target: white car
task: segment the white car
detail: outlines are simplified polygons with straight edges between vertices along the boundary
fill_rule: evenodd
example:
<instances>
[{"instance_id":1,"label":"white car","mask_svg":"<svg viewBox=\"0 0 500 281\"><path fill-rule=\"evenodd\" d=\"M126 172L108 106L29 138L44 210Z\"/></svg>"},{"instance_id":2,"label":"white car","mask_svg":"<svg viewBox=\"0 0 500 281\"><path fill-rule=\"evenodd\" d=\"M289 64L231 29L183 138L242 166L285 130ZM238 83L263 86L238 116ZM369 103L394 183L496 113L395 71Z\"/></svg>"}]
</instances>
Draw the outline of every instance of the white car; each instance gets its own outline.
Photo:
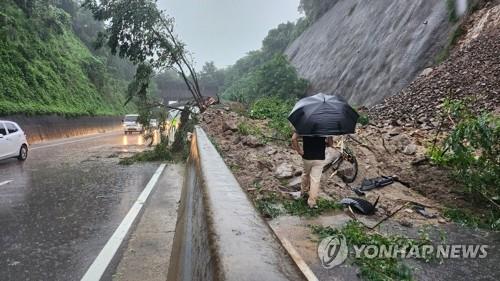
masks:
<instances>
[{"instance_id":1,"label":"white car","mask_svg":"<svg viewBox=\"0 0 500 281\"><path fill-rule=\"evenodd\" d=\"M0 160L17 157L19 160L23 161L27 159L28 153L28 144L25 133L22 130L17 123L9 121L0 120Z\"/></svg>"},{"instance_id":2,"label":"white car","mask_svg":"<svg viewBox=\"0 0 500 281\"><path fill-rule=\"evenodd\" d=\"M139 114L129 114L124 117L123 122L124 133L127 134L127 133L138 132L142 133L143 129L142 123L141 125L138 121Z\"/></svg>"}]
</instances>

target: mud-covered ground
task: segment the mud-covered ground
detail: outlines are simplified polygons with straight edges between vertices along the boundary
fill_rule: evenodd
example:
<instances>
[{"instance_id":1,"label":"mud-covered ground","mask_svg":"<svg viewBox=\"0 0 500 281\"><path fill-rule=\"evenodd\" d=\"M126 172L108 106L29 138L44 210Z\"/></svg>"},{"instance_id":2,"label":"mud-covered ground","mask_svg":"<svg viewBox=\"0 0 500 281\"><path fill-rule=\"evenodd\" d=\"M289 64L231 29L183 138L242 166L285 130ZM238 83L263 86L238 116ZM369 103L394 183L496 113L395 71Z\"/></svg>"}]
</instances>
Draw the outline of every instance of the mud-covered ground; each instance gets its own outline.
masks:
<instances>
[{"instance_id":1,"label":"mud-covered ground","mask_svg":"<svg viewBox=\"0 0 500 281\"><path fill-rule=\"evenodd\" d=\"M360 126L353 140L347 140L347 145L354 153L358 162L358 174L355 181L349 185L345 183L336 175L332 176L335 170L329 169L323 173L320 196L332 200L338 200L355 194L350 187L359 187L363 179L385 176L397 176L401 182L396 182L388 186L367 192L366 198L372 202L380 195L378 215L384 215L402 204L414 203L426 206L427 211L439 216L435 219L427 219L414 212L401 212L393 217L407 224L409 220L416 224L446 222L439 214L439 210L446 206L454 206L467 204L448 177L446 171L430 164L424 154L425 150L424 145L432 139L422 130L409 127L399 127L389 126L381 128L372 125ZM244 189L254 198L266 196L270 193L277 193L287 197L287 191L296 191L302 170L302 159L290 146L288 142L272 140L265 137L272 134L266 128L266 120L254 120L237 114L223 107L210 109L203 116L202 127L207 131ZM242 123L251 127L259 127L262 135L244 136L238 130L238 125ZM338 153L335 148L330 154Z\"/></svg>"},{"instance_id":2,"label":"mud-covered ground","mask_svg":"<svg viewBox=\"0 0 500 281\"><path fill-rule=\"evenodd\" d=\"M446 207L461 208L469 208L473 207L462 195L454 182L449 179L448 171L431 164L425 156L425 146L433 139L434 135L418 128L386 124L379 127L373 125L359 126L353 138L357 141L348 141L347 144L357 157L359 170L358 175L354 183L347 185L330 169L323 173L320 197L337 202L347 196L357 197L350 187L358 187L364 178L395 175L404 183L396 182L385 187L366 192L366 199L373 203L380 196L376 214L370 216L356 215L356 218L367 226L373 226L398 209L397 213L384 222L377 228L379 232L391 235L404 235L416 239L421 231L428 232L438 244L444 234L448 243L488 244L492 247L492 254L486 259L480 261L458 260L448 260L442 263L426 263L414 260L407 261L414 270L413 274L416 280L476 280L481 277L485 280L497 280L500 276L495 267L500 259L497 248L500 242L500 233L475 230L456 225L442 215ZM263 198L278 197L284 200L292 200L290 194L297 190L302 170L302 159L289 145L289 141L281 141L266 137L272 134L265 120L254 120L236 113L228 106L216 106L204 113L201 119L201 125L208 134L243 188L256 203ZM352 219L348 210L330 210L318 216L301 216L282 214L269 219L269 224L278 235L289 240L320 280L356 280L359 272L357 268L348 264L328 270L322 267L317 256L318 237L313 234L310 225L339 228ZM414 205L423 205L428 214L435 215L435 218L426 218L415 211ZM252 135L244 135L240 132L245 128L258 133Z\"/></svg>"}]
</instances>

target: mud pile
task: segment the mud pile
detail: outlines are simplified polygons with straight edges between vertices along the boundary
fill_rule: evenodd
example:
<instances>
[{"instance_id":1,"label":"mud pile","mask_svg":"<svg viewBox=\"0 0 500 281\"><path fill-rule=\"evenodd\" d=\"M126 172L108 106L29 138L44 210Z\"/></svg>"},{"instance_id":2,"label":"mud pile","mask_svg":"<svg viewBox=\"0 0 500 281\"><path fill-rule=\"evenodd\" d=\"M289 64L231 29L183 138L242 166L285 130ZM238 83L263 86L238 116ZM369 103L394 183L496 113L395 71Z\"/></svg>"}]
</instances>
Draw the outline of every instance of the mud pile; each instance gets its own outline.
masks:
<instances>
[{"instance_id":1,"label":"mud pile","mask_svg":"<svg viewBox=\"0 0 500 281\"><path fill-rule=\"evenodd\" d=\"M483 110L488 111L499 110L500 102L500 5L490 4L473 14L463 26L465 34L462 36L446 61L434 68L427 68L420 75L408 88L403 90L400 94L386 98L382 103L370 108L370 113L373 118L415 126L428 130L439 126L442 119L439 115L441 105L445 99L458 99L473 103L473 107L479 111Z\"/></svg>"}]
</instances>

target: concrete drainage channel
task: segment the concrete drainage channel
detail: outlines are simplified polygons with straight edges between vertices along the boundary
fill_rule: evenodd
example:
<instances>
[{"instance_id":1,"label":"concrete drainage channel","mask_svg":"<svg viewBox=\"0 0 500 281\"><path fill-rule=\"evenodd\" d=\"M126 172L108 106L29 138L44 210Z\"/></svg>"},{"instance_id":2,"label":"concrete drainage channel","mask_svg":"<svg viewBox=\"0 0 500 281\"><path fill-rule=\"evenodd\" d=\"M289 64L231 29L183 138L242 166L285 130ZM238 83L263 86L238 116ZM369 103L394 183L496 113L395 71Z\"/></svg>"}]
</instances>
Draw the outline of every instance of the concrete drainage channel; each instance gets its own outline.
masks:
<instances>
[{"instance_id":1,"label":"concrete drainage channel","mask_svg":"<svg viewBox=\"0 0 500 281\"><path fill-rule=\"evenodd\" d=\"M178 218L168 273L168 280L242 280L305 280L304 274L299 269L268 225L258 213L202 129L197 127L191 143L191 154L186 167L185 180L178 212Z\"/></svg>"}]
</instances>

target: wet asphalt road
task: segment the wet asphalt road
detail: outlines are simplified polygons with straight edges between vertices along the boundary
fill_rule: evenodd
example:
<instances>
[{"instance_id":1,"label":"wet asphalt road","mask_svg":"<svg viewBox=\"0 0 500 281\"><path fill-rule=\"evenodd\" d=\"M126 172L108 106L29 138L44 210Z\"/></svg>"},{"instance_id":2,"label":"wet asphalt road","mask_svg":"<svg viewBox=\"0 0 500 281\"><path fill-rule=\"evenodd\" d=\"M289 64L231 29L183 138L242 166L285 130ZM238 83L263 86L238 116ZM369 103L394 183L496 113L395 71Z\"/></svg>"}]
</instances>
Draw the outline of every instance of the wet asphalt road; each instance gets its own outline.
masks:
<instances>
[{"instance_id":1,"label":"wet asphalt road","mask_svg":"<svg viewBox=\"0 0 500 281\"><path fill-rule=\"evenodd\" d=\"M26 162L20 162L16 159L0 161L0 183L12 180L12 182L0 186L0 280L79 280L93 261L135 201L159 165L154 163L136 164L130 166L118 165L119 157L144 148L143 139L137 135L124 135L120 131L82 138L75 138L43 143L31 146L30 154Z\"/></svg>"}]
</instances>

